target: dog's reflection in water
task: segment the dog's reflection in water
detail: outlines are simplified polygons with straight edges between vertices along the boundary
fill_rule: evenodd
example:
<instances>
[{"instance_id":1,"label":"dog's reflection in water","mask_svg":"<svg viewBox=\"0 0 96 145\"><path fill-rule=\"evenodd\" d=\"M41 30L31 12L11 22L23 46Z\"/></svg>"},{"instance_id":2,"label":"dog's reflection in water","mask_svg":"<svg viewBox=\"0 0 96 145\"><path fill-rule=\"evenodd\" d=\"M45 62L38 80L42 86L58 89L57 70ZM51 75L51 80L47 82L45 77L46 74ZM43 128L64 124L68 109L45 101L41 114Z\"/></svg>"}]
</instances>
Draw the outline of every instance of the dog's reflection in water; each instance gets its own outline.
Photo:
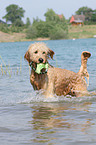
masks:
<instances>
[{"instance_id":1,"label":"dog's reflection in water","mask_svg":"<svg viewBox=\"0 0 96 145\"><path fill-rule=\"evenodd\" d=\"M76 130L83 133L86 132L91 127L92 123L92 119L87 117L88 118L84 120L84 118L82 118L82 112L83 112L87 113L91 105L90 101L89 103L80 103L75 104L71 103L42 103L37 105L37 104L32 105L32 120L28 123L32 126L34 134L35 139L32 141L39 142L43 141L47 142L54 139L53 135L54 136L60 132L65 131L67 133L73 130L73 131L77 131ZM66 136L65 134L64 137ZM83 123L82 120L83 119ZM58 138L58 135L57 136Z\"/></svg>"}]
</instances>

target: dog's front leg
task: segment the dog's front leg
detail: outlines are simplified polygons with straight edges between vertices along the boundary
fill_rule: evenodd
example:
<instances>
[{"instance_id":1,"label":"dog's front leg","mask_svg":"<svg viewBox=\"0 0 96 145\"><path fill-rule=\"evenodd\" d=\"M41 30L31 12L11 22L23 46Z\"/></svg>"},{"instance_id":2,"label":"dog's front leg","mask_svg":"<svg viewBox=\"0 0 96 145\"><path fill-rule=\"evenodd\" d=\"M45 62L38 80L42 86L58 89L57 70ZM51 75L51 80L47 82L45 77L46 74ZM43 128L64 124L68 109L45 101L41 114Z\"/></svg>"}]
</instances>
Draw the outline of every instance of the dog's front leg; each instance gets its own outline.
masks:
<instances>
[{"instance_id":1,"label":"dog's front leg","mask_svg":"<svg viewBox=\"0 0 96 145\"><path fill-rule=\"evenodd\" d=\"M49 97L53 97L55 93L54 91L55 89L54 88L54 84L55 80L53 74L50 74L50 71L48 74L48 80L45 96L46 94L47 99Z\"/></svg>"},{"instance_id":2,"label":"dog's front leg","mask_svg":"<svg viewBox=\"0 0 96 145\"><path fill-rule=\"evenodd\" d=\"M47 89L45 94L47 98L49 97L53 97L54 95L54 86L52 82L50 83L49 81Z\"/></svg>"}]
</instances>

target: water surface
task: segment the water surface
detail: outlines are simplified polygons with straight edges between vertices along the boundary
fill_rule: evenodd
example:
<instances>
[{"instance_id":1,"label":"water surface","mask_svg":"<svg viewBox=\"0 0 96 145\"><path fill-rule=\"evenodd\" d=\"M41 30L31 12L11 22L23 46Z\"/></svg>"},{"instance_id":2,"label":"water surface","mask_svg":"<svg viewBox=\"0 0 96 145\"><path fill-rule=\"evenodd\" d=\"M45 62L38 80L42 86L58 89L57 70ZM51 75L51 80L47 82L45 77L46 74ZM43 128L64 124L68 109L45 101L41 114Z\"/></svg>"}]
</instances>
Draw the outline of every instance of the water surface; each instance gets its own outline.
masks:
<instances>
[{"instance_id":1,"label":"water surface","mask_svg":"<svg viewBox=\"0 0 96 145\"><path fill-rule=\"evenodd\" d=\"M12 43L0 43L0 55L10 71L11 78L7 71L6 75L6 68L4 64L0 58L0 64L2 64L3 72L3 76L0 69L0 144L7 145L22 145L26 144L35 145L66 145L95 145L96 143L96 96L85 96L82 98L77 98L68 96L66 97L55 97L47 99L39 93L34 91L30 83L29 71L28 63L23 59L24 55L27 50L29 45L35 42L16 42ZM83 39L79 40L72 40L44 41L48 46L51 49L55 52L54 60L49 61L52 65L56 66L56 60L59 67L78 72L81 64L81 53L86 50L91 52L92 56L88 61L88 71L90 75L90 83L88 89L88 91L92 92L96 92L96 39Z\"/></svg>"}]
</instances>

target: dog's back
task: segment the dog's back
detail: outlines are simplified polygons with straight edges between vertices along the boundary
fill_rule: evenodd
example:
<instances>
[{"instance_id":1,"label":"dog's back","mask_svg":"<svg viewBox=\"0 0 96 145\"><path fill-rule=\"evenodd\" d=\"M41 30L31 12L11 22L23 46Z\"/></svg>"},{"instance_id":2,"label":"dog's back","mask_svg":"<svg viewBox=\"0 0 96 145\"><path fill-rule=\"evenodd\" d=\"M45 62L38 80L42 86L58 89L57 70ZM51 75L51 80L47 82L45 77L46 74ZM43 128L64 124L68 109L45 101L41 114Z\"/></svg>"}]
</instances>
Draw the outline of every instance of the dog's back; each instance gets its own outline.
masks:
<instances>
[{"instance_id":1,"label":"dog's back","mask_svg":"<svg viewBox=\"0 0 96 145\"><path fill-rule=\"evenodd\" d=\"M85 82L81 76L76 73L75 72L64 69L58 68L50 68L48 72L48 81L49 79L48 84L49 82L48 86L49 86L48 90L50 93L52 88L52 92L59 96L64 95L64 96L69 94L72 95L77 96L79 93L87 91L86 83Z\"/></svg>"}]
</instances>

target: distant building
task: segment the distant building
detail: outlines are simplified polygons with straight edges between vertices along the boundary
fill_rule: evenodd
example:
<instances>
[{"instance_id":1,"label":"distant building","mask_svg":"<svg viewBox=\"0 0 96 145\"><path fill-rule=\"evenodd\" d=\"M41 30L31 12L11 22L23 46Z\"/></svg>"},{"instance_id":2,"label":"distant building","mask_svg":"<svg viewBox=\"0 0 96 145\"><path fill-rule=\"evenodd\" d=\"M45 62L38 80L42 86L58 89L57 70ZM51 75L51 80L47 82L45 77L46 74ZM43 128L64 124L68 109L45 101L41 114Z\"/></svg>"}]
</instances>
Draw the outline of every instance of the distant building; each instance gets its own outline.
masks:
<instances>
[{"instance_id":1,"label":"distant building","mask_svg":"<svg viewBox=\"0 0 96 145\"><path fill-rule=\"evenodd\" d=\"M71 20L70 18L70 23L73 25L81 25L79 26L84 25L85 17L84 15L72 15Z\"/></svg>"},{"instance_id":2,"label":"distant building","mask_svg":"<svg viewBox=\"0 0 96 145\"><path fill-rule=\"evenodd\" d=\"M64 17L62 13L61 15L59 15L57 16L61 19Z\"/></svg>"}]
</instances>

